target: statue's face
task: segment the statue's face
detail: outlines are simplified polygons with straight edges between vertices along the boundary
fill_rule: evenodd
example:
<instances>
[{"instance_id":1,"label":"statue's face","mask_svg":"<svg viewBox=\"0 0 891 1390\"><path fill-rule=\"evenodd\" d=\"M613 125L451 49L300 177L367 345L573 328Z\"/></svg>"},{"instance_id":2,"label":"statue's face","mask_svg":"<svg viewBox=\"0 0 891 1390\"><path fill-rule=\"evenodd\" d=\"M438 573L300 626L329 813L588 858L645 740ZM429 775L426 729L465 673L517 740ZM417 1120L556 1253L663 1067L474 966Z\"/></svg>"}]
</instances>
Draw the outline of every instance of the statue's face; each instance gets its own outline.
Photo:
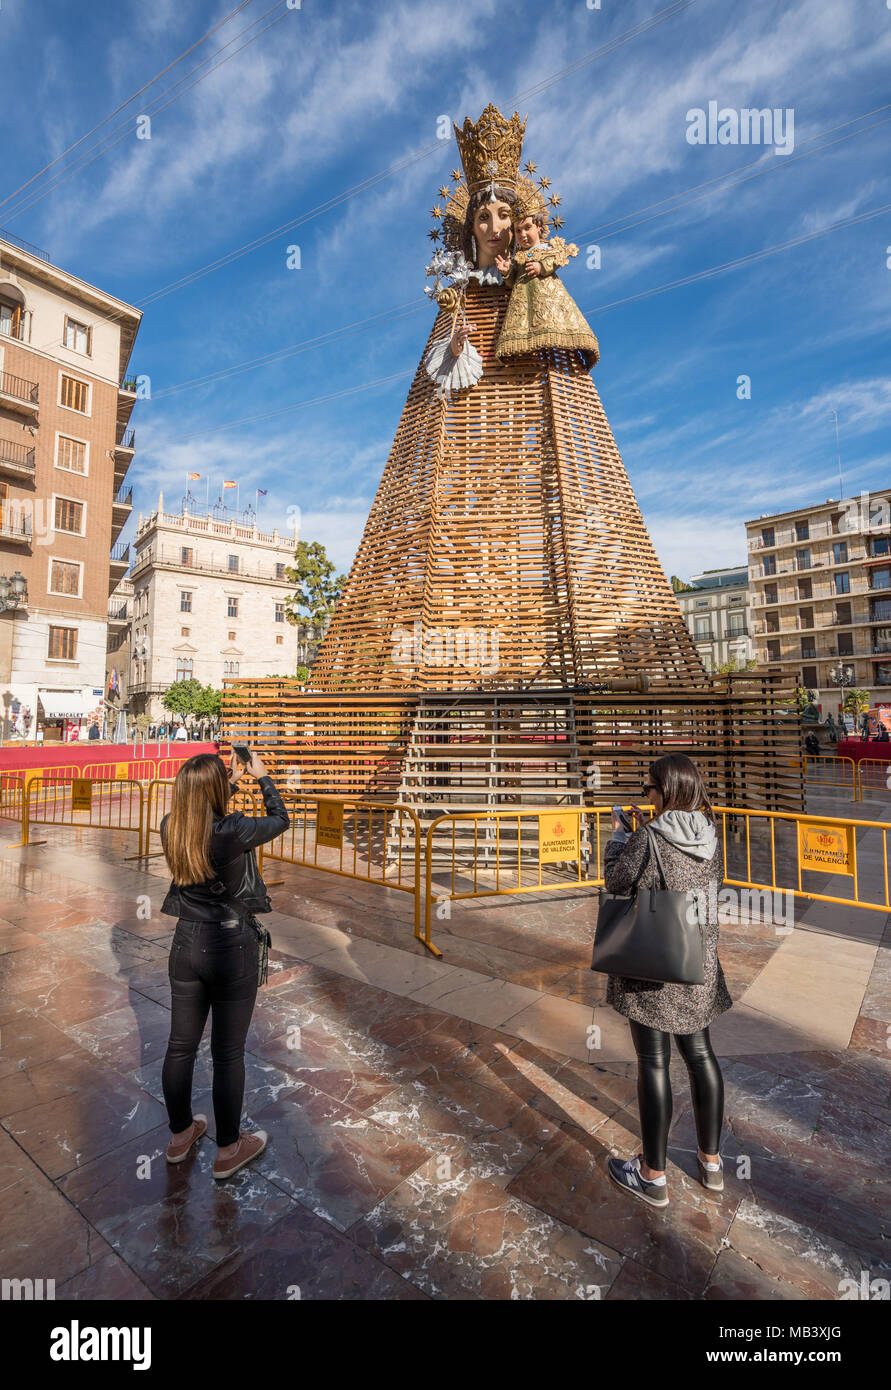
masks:
<instances>
[{"instance_id":1,"label":"statue's face","mask_svg":"<svg viewBox=\"0 0 891 1390\"><path fill-rule=\"evenodd\" d=\"M511 208L509 204L501 200L490 203L485 203L476 211L473 221L473 232L476 239L478 251L478 264L480 268L494 264L496 256L502 256L508 253L512 239Z\"/></svg>"},{"instance_id":2,"label":"statue's face","mask_svg":"<svg viewBox=\"0 0 891 1390\"><path fill-rule=\"evenodd\" d=\"M538 244L541 238L541 232L538 223L531 217L527 217L516 224L515 231L518 247L522 250L527 250Z\"/></svg>"}]
</instances>

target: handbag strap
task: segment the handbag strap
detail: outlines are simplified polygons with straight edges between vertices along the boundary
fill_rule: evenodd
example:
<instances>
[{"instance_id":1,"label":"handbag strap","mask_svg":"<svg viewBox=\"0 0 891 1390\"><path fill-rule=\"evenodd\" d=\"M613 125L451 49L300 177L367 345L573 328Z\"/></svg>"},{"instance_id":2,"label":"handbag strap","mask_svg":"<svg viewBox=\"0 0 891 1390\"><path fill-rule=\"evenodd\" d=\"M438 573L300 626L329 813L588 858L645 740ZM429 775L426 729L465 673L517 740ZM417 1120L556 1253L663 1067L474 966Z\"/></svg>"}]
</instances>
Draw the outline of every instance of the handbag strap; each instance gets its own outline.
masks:
<instances>
[{"instance_id":1,"label":"handbag strap","mask_svg":"<svg viewBox=\"0 0 891 1390\"><path fill-rule=\"evenodd\" d=\"M662 882L662 888L667 889L667 881L663 863L658 845L658 839L657 832L652 828L652 824L648 823L647 828L647 840L652 846L654 856Z\"/></svg>"}]
</instances>

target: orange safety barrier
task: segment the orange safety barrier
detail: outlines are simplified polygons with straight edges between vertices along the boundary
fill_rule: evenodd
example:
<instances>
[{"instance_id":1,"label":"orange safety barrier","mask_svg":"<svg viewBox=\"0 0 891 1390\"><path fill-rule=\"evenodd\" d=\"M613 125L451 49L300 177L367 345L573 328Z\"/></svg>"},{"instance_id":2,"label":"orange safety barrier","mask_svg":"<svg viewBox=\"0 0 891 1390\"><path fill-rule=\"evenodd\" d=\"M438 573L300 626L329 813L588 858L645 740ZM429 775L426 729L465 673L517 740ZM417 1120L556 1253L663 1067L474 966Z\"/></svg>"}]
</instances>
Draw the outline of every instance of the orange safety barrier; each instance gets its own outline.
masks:
<instances>
[{"instance_id":1,"label":"orange safety barrier","mask_svg":"<svg viewBox=\"0 0 891 1390\"><path fill-rule=\"evenodd\" d=\"M857 765L859 799L863 800L863 791L864 785L871 791L891 791L891 760L875 759L861 759Z\"/></svg>"},{"instance_id":2,"label":"orange safety barrier","mask_svg":"<svg viewBox=\"0 0 891 1390\"><path fill-rule=\"evenodd\" d=\"M853 801L860 799L858 792L858 781L855 761L850 757L835 755L819 755L807 754L802 757L805 765L805 780L812 785L851 788Z\"/></svg>"},{"instance_id":3,"label":"orange safety barrier","mask_svg":"<svg viewBox=\"0 0 891 1390\"><path fill-rule=\"evenodd\" d=\"M143 829L144 795L142 785L135 779L101 779L73 778L64 782L52 778L32 777L24 788L22 823L22 845L46 842L31 839L30 829L32 825L41 823L136 832L137 844L141 844ZM80 819L85 814L88 819Z\"/></svg>"},{"instance_id":4,"label":"orange safety barrier","mask_svg":"<svg viewBox=\"0 0 891 1390\"><path fill-rule=\"evenodd\" d=\"M401 804L283 792L281 796L292 820L284 834L263 846L263 855L272 860L308 867L409 893L414 897L414 932L416 939L423 940L420 927L421 905L421 829L417 814L412 808Z\"/></svg>"}]
</instances>

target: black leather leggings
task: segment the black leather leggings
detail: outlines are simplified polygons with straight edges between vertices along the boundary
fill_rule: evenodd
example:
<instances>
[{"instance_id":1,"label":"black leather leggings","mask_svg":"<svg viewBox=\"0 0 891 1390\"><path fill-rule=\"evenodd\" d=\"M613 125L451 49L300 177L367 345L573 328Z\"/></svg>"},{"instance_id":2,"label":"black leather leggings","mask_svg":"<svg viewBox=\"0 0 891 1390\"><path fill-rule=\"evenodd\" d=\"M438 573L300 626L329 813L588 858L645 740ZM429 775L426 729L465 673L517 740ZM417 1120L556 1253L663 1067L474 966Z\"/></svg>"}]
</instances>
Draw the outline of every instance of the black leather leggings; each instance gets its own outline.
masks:
<instances>
[{"instance_id":1,"label":"black leather leggings","mask_svg":"<svg viewBox=\"0 0 891 1390\"><path fill-rule=\"evenodd\" d=\"M644 1161L652 1170L663 1171L666 1166L668 1136L672 1114L672 1095L669 1073L671 1034L629 1020L631 1033L638 1059L638 1096ZM706 1154L718 1154L723 1119L724 1099L723 1077L709 1038L709 1032L707 1028L691 1034L675 1035L675 1039L688 1069L699 1148Z\"/></svg>"},{"instance_id":2,"label":"black leather leggings","mask_svg":"<svg viewBox=\"0 0 891 1390\"><path fill-rule=\"evenodd\" d=\"M178 919L168 963L171 988L171 1032L162 1071L162 1086L172 1133L182 1133L192 1123L191 1094L194 1063L209 1011L211 1015L211 1050L213 1065L213 1100L217 1145L224 1147L238 1142L245 1081L244 1047L258 988L258 937L250 925L194 922Z\"/></svg>"}]
</instances>

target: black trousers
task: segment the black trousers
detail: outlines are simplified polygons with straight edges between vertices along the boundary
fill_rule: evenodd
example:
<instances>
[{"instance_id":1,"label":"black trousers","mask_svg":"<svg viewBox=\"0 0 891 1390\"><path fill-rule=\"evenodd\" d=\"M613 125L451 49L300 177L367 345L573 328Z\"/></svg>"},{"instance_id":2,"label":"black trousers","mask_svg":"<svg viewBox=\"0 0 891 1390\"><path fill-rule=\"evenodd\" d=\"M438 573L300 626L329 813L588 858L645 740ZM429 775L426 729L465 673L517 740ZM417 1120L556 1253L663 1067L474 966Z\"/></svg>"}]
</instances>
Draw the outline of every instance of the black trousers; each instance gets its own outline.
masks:
<instances>
[{"instance_id":1,"label":"black trousers","mask_svg":"<svg viewBox=\"0 0 891 1390\"><path fill-rule=\"evenodd\" d=\"M644 1163L653 1170L662 1171L666 1166L668 1136L672 1114L672 1095L669 1073L671 1034L628 1020L638 1060L638 1095ZM718 1154L723 1120L724 1090L722 1073L711 1045L708 1027L692 1034L675 1035L675 1039L688 1069L699 1148L706 1154Z\"/></svg>"},{"instance_id":2,"label":"black trousers","mask_svg":"<svg viewBox=\"0 0 891 1390\"><path fill-rule=\"evenodd\" d=\"M179 1134L192 1124L191 1095L194 1063L209 1011L211 1015L211 1051L213 1063L213 1102L217 1143L221 1148L238 1142L245 1081L244 1047L258 988L258 937L249 924L200 923L179 918L175 931L168 966L171 989L171 1032L162 1072L162 1085L171 1131Z\"/></svg>"}]
</instances>

